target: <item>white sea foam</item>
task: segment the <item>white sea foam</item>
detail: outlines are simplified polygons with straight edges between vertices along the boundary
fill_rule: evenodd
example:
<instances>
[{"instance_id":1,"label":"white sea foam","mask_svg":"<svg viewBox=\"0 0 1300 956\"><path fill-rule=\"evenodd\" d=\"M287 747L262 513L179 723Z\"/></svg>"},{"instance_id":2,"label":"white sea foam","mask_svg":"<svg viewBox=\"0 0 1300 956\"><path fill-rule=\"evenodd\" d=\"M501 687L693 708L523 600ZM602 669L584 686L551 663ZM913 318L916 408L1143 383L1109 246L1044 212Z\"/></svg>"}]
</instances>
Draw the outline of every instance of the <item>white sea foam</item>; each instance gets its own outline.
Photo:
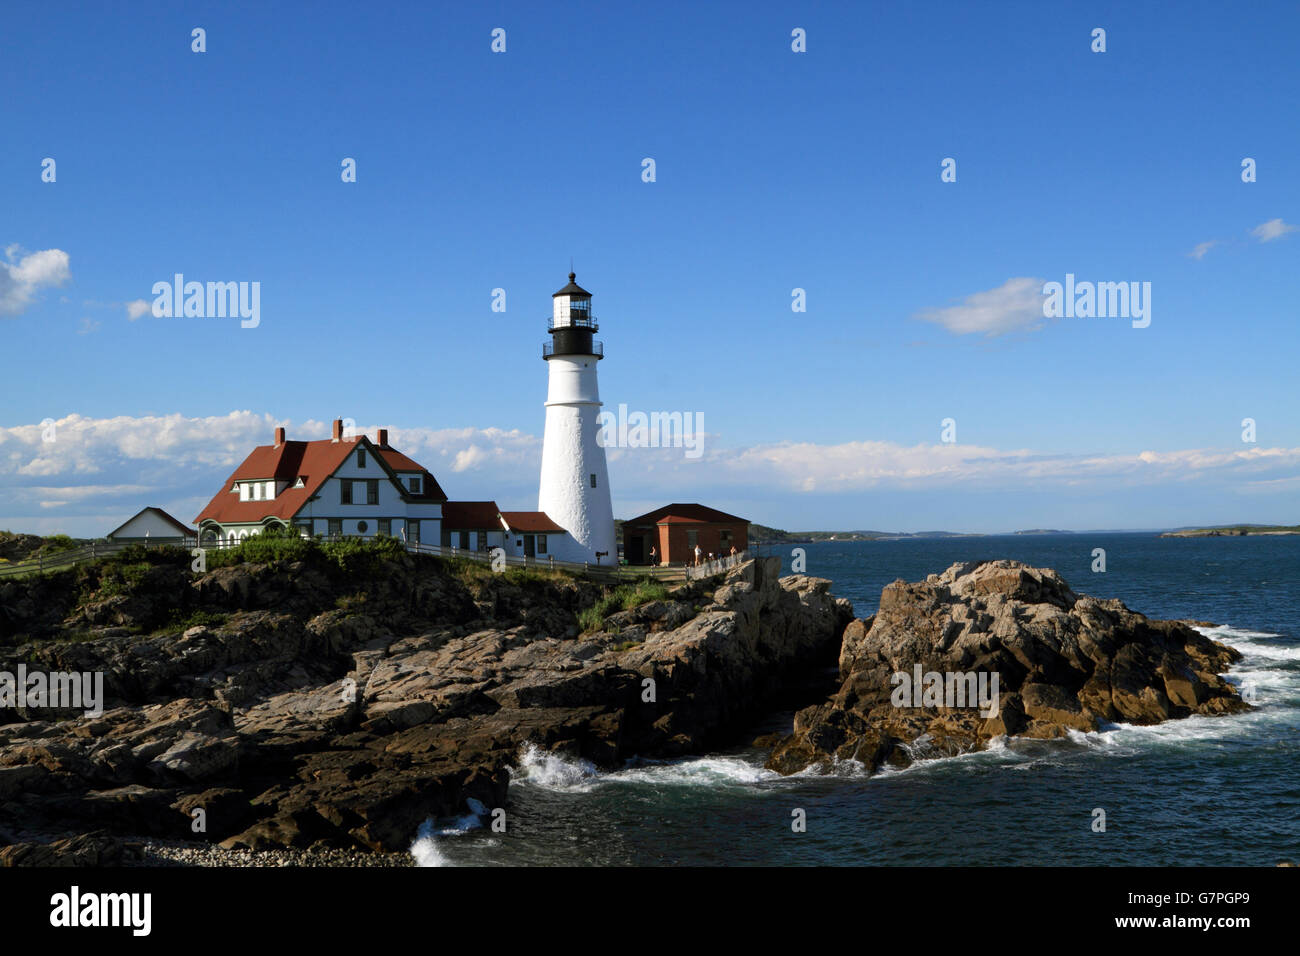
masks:
<instances>
[{"instance_id":1,"label":"white sea foam","mask_svg":"<svg viewBox=\"0 0 1300 956\"><path fill-rule=\"evenodd\" d=\"M666 762L644 761L639 765L609 774L606 779L609 783L646 784L665 786L747 786L782 779L779 774L739 757L713 756Z\"/></svg>"},{"instance_id":2,"label":"white sea foam","mask_svg":"<svg viewBox=\"0 0 1300 956\"><path fill-rule=\"evenodd\" d=\"M598 788L642 785L660 787L699 786L748 786L783 779L780 775L742 757L711 756L678 760L659 760L641 759L620 770L600 773L590 761L566 757L544 751L530 744L521 751L518 768L512 768L512 777L515 782L561 792L586 793Z\"/></svg>"},{"instance_id":3,"label":"white sea foam","mask_svg":"<svg viewBox=\"0 0 1300 956\"><path fill-rule=\"evenodd\" d=\"M598 771L590 761L566 757L546 751L530 743L526 745L520 753L519 766L511 769L512 778L549 790L587 792L598 776Z\"/></svg>"},{"instance_id":4,"label":"white sea foam","mask_svg":"<svg viewBox=\"0 0 1300 956\"><path fill-rule=\"evenodd\" d=\"M409 851L419 867L439 867L451 865L438 845L437 839L432 836L420 836L412 844Z\"/></svg>"},{"instance_id":5,"label":"white sea foam","mask_svg":"<svg viewBox=\"0 0 1300 956\"><path fill-rule=\"evenodd\" d=\"M488 808L481 802L473 798L467 798L466 803L470 812L446 825L439 827L434 819L428 819L419 828L416 839L412 844L409 851L415 859L418 866L426 867L450 866L450 862L440 847L440 838L455 836L480 828L484 825L483 821L488 813Z\"/></svg>"},{"instance_id":6,"label":"white sea foam","mask_svg":"<svg viewBox=\"0 0 1300 956\"><path fill-rule=\"evenodd\" d=\"M1284 639L1282 635L1274 633L1235 628L1230 626L1218 626L1213 628L1201 627L1195 628L1201 633L1241 651L1244 655L1260 657L1276 660L1300 660L1300 646L1275 643Z\"/></svg>"}]
</instances>

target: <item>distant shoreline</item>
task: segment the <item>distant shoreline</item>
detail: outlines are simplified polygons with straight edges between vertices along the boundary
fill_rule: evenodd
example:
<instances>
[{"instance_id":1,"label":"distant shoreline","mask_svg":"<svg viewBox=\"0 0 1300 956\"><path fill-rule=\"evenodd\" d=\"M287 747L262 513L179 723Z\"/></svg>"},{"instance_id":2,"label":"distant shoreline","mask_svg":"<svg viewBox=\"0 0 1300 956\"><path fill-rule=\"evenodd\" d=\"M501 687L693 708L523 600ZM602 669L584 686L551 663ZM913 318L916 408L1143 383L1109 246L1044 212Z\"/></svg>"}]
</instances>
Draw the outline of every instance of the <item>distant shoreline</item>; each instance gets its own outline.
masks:
<instances>
[{"instance_id":1,"label":"distant shoreline","mask_svg":"<svg viewBox=\"0 0 1300 956\"><path fill-rule=\"evenodd\" d=\"M793 545L874 541L935 540L955 538L1068 535L1143 534L1164 537L1271 536L1300 535L1300 526L1245 525L1202 528L1188 528L1165 531L1157 529L1110 529L1086 531L1074 531L1054 529L1038 529L1003 532L949 532L945 531L906 533L895 533L868 531L830 532L786 532L751 524L749 539L756 545Z\"/></svg>"},{"instance_id":2,"label":"distant shoreline","mask_svg":"<svg viewBox=\"0 0 1300 956\"><path fill-rule=\"evenodd\" d=\"M1160 537L1201 537L1224 536L1271 536L1294 535L1300 534L1300 528L1261 527L1259 528L1216 528L1181 530L1161 533Z\"/></svg>"}]
</instances>

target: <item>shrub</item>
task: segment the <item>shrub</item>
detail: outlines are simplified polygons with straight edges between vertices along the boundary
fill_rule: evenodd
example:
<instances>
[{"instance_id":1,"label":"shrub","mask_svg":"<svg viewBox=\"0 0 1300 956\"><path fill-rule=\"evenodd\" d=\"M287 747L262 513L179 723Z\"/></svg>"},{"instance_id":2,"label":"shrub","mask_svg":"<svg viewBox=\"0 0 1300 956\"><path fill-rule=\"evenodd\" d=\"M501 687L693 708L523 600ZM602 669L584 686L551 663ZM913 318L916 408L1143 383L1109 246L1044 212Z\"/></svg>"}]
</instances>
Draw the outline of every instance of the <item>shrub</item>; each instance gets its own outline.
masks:
<instances>
[{"instance_id":1,"label":"shrub","mask_svg":"<svg viewBox=\"0 0 1300 956\"><path fill-rule=\"evenodd\" d=\"M266 563L282 560L303 560L320 550L315 540L304 538L294 529L269 528L261 533L244 539L236 547L209 551L207 555L207 567L211 569L247 563Z\"/></svg>"},{"instance_id":2,"label":"shrub","mask_svg":"<svg viewBox=\"0 0 1300 956\"><path fill-rule=\"evenodd\" d=\"M80 545L69 536L65 534L56 534L46 538L45 543L42 549L46 554L68 551L77 549Z\"/></svg>"},{"instance_id":3,"label":"shrub","mask_svg":"<svg viewBox=\"0 0 1300 956\"><path fill-rule=\"evenodd\" d=\"M401 541L390 537L363 538L351 537L325 541L303 537L296 528L270 528L241 541L235 548L208 551L207 568L212 569L247 563L264 564L281 561L298 561L315 560L330 564L346 575L371 575L379 572L387 561L405 554L405 548Z\"/></svg>"}]
</instances>

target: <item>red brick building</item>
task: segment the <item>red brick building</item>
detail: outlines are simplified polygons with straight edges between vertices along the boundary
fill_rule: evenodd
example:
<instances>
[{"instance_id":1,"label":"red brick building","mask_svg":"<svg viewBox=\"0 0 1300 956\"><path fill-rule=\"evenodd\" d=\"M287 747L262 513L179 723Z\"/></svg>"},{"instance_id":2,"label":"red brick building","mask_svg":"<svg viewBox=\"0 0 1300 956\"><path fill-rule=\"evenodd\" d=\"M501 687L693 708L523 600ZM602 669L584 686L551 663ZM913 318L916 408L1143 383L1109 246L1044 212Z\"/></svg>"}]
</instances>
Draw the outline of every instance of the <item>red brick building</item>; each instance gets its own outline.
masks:
<instances>
[{"instance_id":1,"label":"red brick building","mask_svg":"<svg viewBox=\"0 0 1300 956\"><path fill-rule=\"evenodd\" d=\"M651 565L651 547L657 551L654 560L659 564L693 564L697 545L705 559L711 553L716 557L728 556L733 546L738 554L748 547L747 532L749 521L696 503L674 503L623 522L623 554L629 565Z\"/></svg>"}]
</instances>

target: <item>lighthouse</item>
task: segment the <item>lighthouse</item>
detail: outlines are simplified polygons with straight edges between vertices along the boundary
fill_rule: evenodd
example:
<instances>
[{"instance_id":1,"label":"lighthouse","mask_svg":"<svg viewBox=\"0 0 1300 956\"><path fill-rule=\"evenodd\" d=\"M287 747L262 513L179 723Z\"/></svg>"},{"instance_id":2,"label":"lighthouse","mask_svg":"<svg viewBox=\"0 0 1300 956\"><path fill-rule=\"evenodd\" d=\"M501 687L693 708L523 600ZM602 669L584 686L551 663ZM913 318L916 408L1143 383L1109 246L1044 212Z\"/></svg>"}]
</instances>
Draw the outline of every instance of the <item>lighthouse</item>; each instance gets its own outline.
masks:
<instances>
[{"instance_id":1,"label":"lighthouse","mask_svg":"<svg viewBox=\"0 0 1300 956\"><path fill-rule=\"evenodd\" d=\"M617 563L616 539L604 448L598 442L600 401L596 368L603 355L603 345L592 337L599 328L591 309L591 294L576 284L576 274L570 271L568 284L554 294L549 330L551 339L543 344L543 357L548 366L548 388L538 507L570 534L573 553L562 558L611 565Z\"/></svg>"}]
</instances>

